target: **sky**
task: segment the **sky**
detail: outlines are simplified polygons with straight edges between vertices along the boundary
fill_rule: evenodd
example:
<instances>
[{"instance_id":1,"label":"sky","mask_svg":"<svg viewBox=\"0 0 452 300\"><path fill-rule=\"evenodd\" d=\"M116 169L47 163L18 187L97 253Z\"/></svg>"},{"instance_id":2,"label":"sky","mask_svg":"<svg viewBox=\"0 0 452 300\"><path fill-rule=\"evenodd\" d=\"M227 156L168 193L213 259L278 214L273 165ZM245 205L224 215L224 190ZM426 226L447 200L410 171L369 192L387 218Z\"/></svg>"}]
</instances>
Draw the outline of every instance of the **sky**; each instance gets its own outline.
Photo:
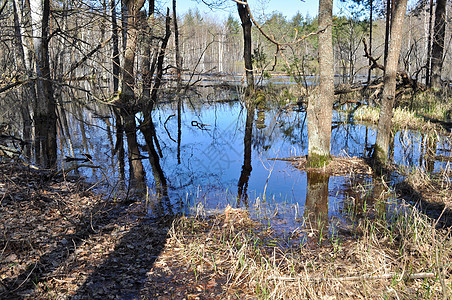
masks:
<instances>
[{"instance_id":1,"label":"sky","mask_svg":"<svg viewBox=\"0 0 452 300\"><path fill-rule=\"evenodd\" d=\"M248 0L253 15L257 18L264 13L267 14L277 11L281 13L289 19L291 19L298 11L305 17L308 13L311 18L318 14L318 0L303 0L305 1L297 0ZM218 18L225 19L231 14L237 18L238 18L236 3L231 0L224 1L229 4L228 8L211 10L204 4L200 1L192 0L177 0L177 6L178 14L182 15L190 9L198 8L201 13L205 13L210 16L214 15ZM160 7L170 6L172 1L166 0L159 3ZM335 11L339 10L338 9L335 4Z\"/></svg>"}]
</instances>

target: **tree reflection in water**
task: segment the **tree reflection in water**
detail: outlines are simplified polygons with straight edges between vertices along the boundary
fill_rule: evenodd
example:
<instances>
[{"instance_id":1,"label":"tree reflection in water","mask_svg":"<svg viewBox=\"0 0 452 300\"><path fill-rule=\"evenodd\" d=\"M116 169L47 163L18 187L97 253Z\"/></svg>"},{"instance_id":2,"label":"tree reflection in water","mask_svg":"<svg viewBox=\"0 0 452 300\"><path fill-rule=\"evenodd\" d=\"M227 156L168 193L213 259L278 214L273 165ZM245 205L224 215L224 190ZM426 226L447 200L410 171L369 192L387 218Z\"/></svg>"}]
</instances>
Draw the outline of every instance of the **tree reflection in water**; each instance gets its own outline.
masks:
<instances>
[{"instance_id":1,"label":"tree reflection in water","mask_svg":"<svg viewBox=\"0 0 452 300\"><path fill-rule=\"evenodd\" d=\"M242 200L245 207L248 208L248 191L247 193L249 178L252 170L252 166L251 162L252 152L251 148L252 144L252 133L253 125L255 110L254 105L250 104L252 105L248 105L245 126L244 143L244 159L243 163L240 177L238 182L238 186L237 207L240 207Z\"/></svg>"},{"instance_id":2,"label":"tree reflection in water","mask_svg":"<svg viewBox=\"0 0 452 300\"><path fill-rule=\"evenodd\" d=\"M153 176L155 184L156 197L151 197L152 200L150 204L152 212L158 216L167 215L172 215L173 213L172 206L168 194L168 186L166 178L160 164L160 156L164 156L161 151L157 152L155 148L159 148L158 140L152 118L151 114L149 114L140 128L145 140L149 157L149 162L151 166Z\"/></svg>"},{"instance_id":3,"label":"tree reflection in water","mask_svg":"<svg viewBox=\"0 0 452 300\"><path fill-rule=\"evenodd\" d=\"M307 186L305 210L305 223L308 231L307 242L307 246L314 246L321 243L328 233L328 191L329 175L313 171L307 171Z\"/></svg>"}]
</instances>

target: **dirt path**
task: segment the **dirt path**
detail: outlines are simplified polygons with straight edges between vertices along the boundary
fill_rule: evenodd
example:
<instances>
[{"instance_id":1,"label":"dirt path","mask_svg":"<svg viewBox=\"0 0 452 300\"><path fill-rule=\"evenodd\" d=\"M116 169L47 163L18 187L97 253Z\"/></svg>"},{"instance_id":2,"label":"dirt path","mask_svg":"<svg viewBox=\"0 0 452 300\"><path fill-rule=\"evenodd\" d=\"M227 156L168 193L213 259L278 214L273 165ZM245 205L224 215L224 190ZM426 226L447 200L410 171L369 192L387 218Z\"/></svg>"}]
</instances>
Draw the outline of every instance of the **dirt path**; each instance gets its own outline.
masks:
<instances>
[{"instance_id":1,"label":"dirt path","mask_svg":"<svg viewBox=\"0 0 452 300\"><path fill-rule=\"evenodd\" d=\"M0 298L5 299L23 298L28 299L70 298L79 299L103 298L108 299L126 299L137 297L152 273L154 263L165 245L168 230L172 218L154 219L149 218L140 202L106 199L91 192L86 192L88 185L76 179L65 179L61 177L52 177L49 172L35 171L22 166L1 163L0 171ZM149 297L158 291L153 287L151 292L148 284L147 293Z\"/></svg>"}]
</instances>

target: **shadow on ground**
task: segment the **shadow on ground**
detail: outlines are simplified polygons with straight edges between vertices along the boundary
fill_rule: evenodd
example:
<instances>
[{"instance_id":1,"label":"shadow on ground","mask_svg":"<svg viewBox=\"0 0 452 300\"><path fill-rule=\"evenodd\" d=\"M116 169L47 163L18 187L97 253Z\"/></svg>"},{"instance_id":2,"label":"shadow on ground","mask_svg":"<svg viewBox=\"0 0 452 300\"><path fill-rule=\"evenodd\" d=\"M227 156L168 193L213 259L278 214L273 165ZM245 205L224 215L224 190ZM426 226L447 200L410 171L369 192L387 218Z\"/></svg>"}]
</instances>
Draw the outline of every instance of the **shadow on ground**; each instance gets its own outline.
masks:
<instances>
[{"instance_id":1,"label":"shadow on ground","mask_svg":"<svg viewBox=\"0 0 452 300\"><path fill-rule=\"evenodd\" d=\"M77 299L126 299L137 298L156 259L164 247L173 217L150 218L140 201L112 201L84 191L82 187L66 190L67 183L64 178L54 178L47 173L37 172L27 169L4 168L0 175L0 215L2 221L0 241L0 299L58 298L65 296Z\"/></svg>"}]
</instances>

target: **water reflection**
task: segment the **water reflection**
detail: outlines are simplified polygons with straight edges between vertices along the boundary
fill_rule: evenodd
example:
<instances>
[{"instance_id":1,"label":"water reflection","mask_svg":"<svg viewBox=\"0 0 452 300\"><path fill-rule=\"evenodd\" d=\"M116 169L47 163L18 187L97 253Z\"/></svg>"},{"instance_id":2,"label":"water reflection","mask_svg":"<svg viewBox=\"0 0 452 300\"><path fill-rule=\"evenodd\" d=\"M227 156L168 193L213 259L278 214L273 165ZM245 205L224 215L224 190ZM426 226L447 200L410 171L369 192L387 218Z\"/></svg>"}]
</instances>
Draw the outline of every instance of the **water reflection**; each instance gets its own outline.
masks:
<instances>
[{"instance_id":1,"label":"water reflection","mask_svg":"<svg viewBox=\"0 0 452 300\"><path fill-rule=\"evenodd\" d=\"M243 143L244 147L243 163L238 185L237 207L240 207L242 203L247 208L249 208L248 201L248 185L249 179L252 169L252 165L251 161L252 157L251 153L252 139L253 125L255 110L254 105L248 105L246 120L245 125L245 131Z\"/></svg>"},{"instance_id":2,"label":"water reflection","mask_svg":"<svg viewBox=\"0 0 452 300\"><path fill-rule=\"evenodd\" d=\"M160 157L164 154L159 154L156 150L159 146L158 138L156 134L154 124L152 119L152 115L148 115L143 123L140 127L140 130L144 137L148 154L149 163L151 167L155 185L156 196L150 198L150 205L152 212L156 215L160 215L173 214L172 206L169 199L168 190L168 184L160 163Z\"/></svg>"},{"instance_id":3,"label":"water reflection","mask_svg":"<svg viewBox=\"0 0 452 300\"><path fill-rule=\"evenodd\" d=\"M116 123L116 141L114 149L112 154L117 156L119 168L119 179L121 182L125 182L125 162L124 139L124 129L121 117L119 113L116 109L113 109L114 114Z\"/></svg>"},{"instance_id":4,"label":"water reflection","mask_svg":"<svg viewBox=\"0 0 452 300\"><path fill-rule=\"evenodd\" d=\"M265 111L258 129L256 122L256 108L245 109L232 91L208 89L206 94L193 95L187 100L178 97L176 101L160 102L148 116L140 113L133 117L137 148L135 155L146 173L144 191L155 195L157 200L149 206L154 214L188 212L200 203L207 212L226 207L227 204L241 206L253 211L257 198L270 200L265 204L276 206L301 206L298 215L303 214L304 205L308 214L315 214L323 206L311 195L311 190L317 190L314 178L294 169L288 162L270 159L306 155L307 137L304 111L276 107ZM126 143L135 139L126 135L124 115L108 107L90 104L81 109L79 105L67 104L60 113L61 127L61 156L77 157L85 153L92 154L92 163L102 168L82 168L79 172L93 182L106 182L107 189L118 188L116 181L125 182L135 171L134 160ZM393 141L394 162L412 166L424 165L430 170L440 168L445 165L434 158L440 155L450 156L450 142L441 136L437 141L414 131L396 132ZM344 116L335 112L335 127L332 132L332 155L364 156L375 140L375 128L353 122L349 115ZM344 195L330 196L329 203L322 202L332 216L340 210L334 204L343 200ZM324 189L336 190L348 180L343 177L331 179ZM278 208L282 218L289 224L290 208L283 212ZM205 124L204 129L192 124ZM126 155L130 157L130 163L125 162Z\"/></svg>"},{"instance_id":5,"label":"water reflection","mask_svg":"<svg viewBox=\"0 0 452 300\"><path fill-rule=\"evenodd\" d=\"M307 242L308 245L320 244L328 233L329 216L328 202L329 190L328 186L329 182L329 176L325 174L311 171L307 173L307 187L305 207L305 218L306 230L308 231Z\"/></svg>"}]
</instances>

